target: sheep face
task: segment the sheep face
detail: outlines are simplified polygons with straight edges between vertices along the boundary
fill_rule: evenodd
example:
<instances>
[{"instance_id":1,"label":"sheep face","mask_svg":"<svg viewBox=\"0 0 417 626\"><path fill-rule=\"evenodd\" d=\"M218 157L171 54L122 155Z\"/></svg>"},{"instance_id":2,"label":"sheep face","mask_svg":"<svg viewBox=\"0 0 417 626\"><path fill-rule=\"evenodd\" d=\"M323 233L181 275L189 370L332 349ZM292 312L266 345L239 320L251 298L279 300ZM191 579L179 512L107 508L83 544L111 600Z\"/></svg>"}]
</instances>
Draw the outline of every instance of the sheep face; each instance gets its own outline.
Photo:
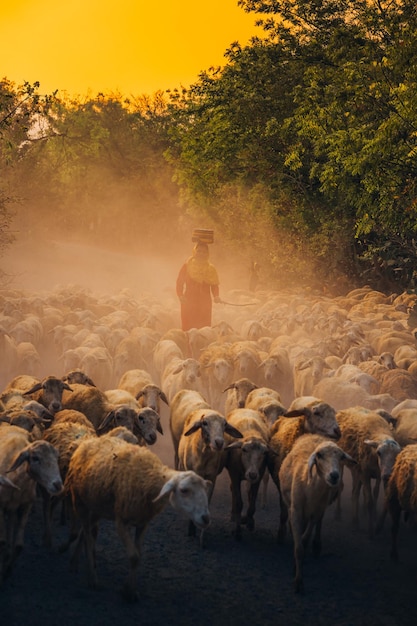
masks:
<instances>
[{"instance_id":1,"label":"sheep face","mask_svg":"<svg viewBox=\"0 0 417 626\"><path fill-rule=\"evenodd\" d=\"M341 435L340 429L336 419L336 411L326 403L319 403L307 410L305 414L306 418L306 432L322 435L334 440L340 439Z\"/></svg>"},{"instance_id":2,"label":"sheep face","mask_svg":"<svg viewBox=\"0 0 417 626\"><path fill-rule=\"evenodd\" d=\"M230 362L225 359L218 358L214 361L212 365L212 371L214 379L221 385L226 384L233 372L233 368Z\"/></svg>"},{"instance_id":3,"label":"sheep face","mask_svg":"<svg viewBox=\"0 0 417 626\"><path fill-rule=\"evenodd\" d=\"M313 468L315 467L318 475L331 487L338 487L342 477L342 462L347 461L354 462L352 458L348 455L337 445L330 441L321 444L316 448L309 458L308 463L308 470L310 478L313 476Z\"/></svg>"},{"instance_id":4,"label":"sheep face","mask_svg":"<svg viewBox=\"0 0 417 626\"><path fill-rule=\"evenodd\" d=\"M24 393L25 396L41 391L41 395L38 400L47 408L50 413L54 414L62 409L62 395L64 390L72 391L71 387L65 382L52 376L51 376L36 384L29 390Z\"/></svg>"},{"instance_id":5,"label":"sheep face","mask_svg":"<svg viewBox=\"0 0 417 626\"><path fill-rule=\"evenodd\" d=\"M157 439L157 432L164 434L160 422L160 418L157 412L150 407L146 407L138 412L135 421L135 425L133 429L133 432L143 437L148 445L153 445Z\"/></svg>"},{"instance_id":6,"label":"sheep face","mask_svg":"<svg viewBox=\"0 0 417 626\"><path fill-rule=\"evenodd\" d=\"M224 437L225 432L233 437L242 437L241 433L227 422L224 417L216 413L204 415L187 430L184 434L185 436L189 436L201 429L201 436L205 446L216 452L220 452L223 450L225 442Z\"/></svg>"},{"instance_id":7,"label":"sheep face","mask_svg":"<svg viewBox=\"0 0 417 626\"><path fill-rule=\"evenodd\" d=\"M185 514L197 527L202 529L207 528L210 523L210 515L208 507L209 502L208 497L209 492L212 487L212 483L202 478L192 471L179 471L172 478L165 483L154 502L168 494L170 503L175 509Z\"/></svg>"},{"instance_id":8,"label":"sheep face","mask_svg":"<svg viewBox=\"0 0 417 626\"><path fill-rule=\"evenodd\" d=\"M268 448L264 441L252 437L252 438L239 442L235 442L229 446L230 452L233 455L239 455L243 471L244 479L253 484L259 483L265 471Z\"/></svg>"},{"instance_id":9,"label":"sheep face","mask_svg":"<svg viewBox=\"0 0 417 626\"><path fill-rule=\"evenodd\" d=\"M392 473L395 461L398 455L401 450L401 446L393 439L385 439L383 442L368 439L364 441L365 445L369 446L374 449L376 453L382 481L386 485Z\"/></svg>"},{"instance_id":10,"label":"sheep face","mask_svg":"<svg viewBox=\"0 0 417 626\"><path fill-rule=\"evenodd\" d=\"M58 452L49 442L43 441L35 441L22 450L7 473L12 472L19 468L23 463L27 462L27 471L31 478L48 491L52 495L57 495L61 493L63 485L58 465Z\"/></svg>"}]
</instances>

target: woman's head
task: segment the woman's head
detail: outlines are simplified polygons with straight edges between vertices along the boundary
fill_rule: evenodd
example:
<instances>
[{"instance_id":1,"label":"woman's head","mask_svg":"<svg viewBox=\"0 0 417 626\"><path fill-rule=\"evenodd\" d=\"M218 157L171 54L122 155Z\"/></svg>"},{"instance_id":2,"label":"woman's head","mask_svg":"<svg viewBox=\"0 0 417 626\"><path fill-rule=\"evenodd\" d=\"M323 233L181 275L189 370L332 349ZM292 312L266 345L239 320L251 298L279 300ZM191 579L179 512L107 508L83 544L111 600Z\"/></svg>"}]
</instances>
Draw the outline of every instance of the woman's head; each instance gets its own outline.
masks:
<instances>
[{"instance_id":1,"label":"woman's head","mask_svg":"<svg viewBox=\"0 0 417 626\"><path fill-rule=\"evenodd\" d=\"M209 257L209 251L208 244L207 244L203 242L197 242L195 246L194 247L193 253L196 258L203 259L208 259Z\"/></svg>"}]
</instances>

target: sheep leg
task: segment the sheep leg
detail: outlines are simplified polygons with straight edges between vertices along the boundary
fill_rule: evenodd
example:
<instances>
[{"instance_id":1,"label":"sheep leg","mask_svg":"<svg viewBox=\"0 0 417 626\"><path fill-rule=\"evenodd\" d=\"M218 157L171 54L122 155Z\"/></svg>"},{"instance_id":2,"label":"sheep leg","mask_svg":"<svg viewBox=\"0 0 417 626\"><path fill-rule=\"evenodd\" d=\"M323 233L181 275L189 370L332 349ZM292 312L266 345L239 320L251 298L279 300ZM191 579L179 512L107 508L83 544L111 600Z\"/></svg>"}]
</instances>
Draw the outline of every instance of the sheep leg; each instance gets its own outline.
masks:
<instances>
[{"instance_id":1,"label":"sheep leg","mask_svg":"<svg viewBox=\"0 0 417 626\"><path fill-rule=\"evenodd\" d=\"M93 523L91 519L87 518L82 521L83 528L84 542L88 566L88 584L90 588L95 589L99 588L95 559L95 542L97 535L97 526Z\"/></svg>"},{"instance_id":2,"label":"sheep leg","mask_svg":"<svg viewBox=\"0 0 417 626\"><path fill-rule=\"evenodd\" d=\"M7 557L8 548L7 547L7 536L6 523L4 514L4 510L0 510L0 587L5 577L5 565Z\"/></svg>"},{"instance_id":3,"label":"sheep leg","mask_svg":"<svg viewBox=\"0 0 417 626\"><path fill-rule=\"evenodd\" d=\"M250 483L248 491L248 508L245 516L242 517L242 524L245 524L247 526L248 530L253 531L255 526L254 516L256 509L256 504L257 496L260 485L260 480L256 483Z\"/></svg>"},{"instance_id":4,"label":"sheep leg","mask_svg":"<svg viewBox=\"0 0 417 626\"><path fill-rule=\"evenodd\" d=\"M25 529L32 507L32 502L26 504L19 507L15 518L15 522L11 529L14 528L14 536L15 537L11 538L10 545L13 546L9 566L8 564L9 569L10 569L23 548L24 542L24 535Z\"/></svg>"},{"instance_id":5,"label":"sheep leg","mask_svg":"<svg viewBox=\"0 0 417 626\"><path fill-rule=\"evenodd\" d=\"M401 508L397 497L392 497L389 503L389 509L392 521L391 532L391 549L390 556L391 560L396 561L398 560L398 535L400 520L401 512Z\"/></svg>"},{"instance_id":6,"label":"sheep leg","mask_svg":"<svg viewBox=\"0 0 417 626\"><path fill-rule=\"evenodd\" d=\"M146 525L142 524L138 524L135 529L135 538L133 540L129 526L119 519L116 519L116 528L119 536L126 550L129 563L129 571L128 576L122 590L122 594L125 599L130 602L136 602L138 599L138 593L136 588L137 584L137 574L140 560L141 546L143 535Z\"/></svg>"},{"instance_id":7,"label":"sheep leg","mask_svg":"<svg viewBox=\"0 0 417 626\"><path fill-rule=\"evenodd\" d=\"M368 534L371 539L374 535L374 526L375 508L375 504L373 499L371 485L368 476L363 482L363 487L365 503L367 511L368 517Z\"/></svg>"},{"instance_id":8,"label":"sheep leg","mask_svg":"<svg viewBox=\"0 0 417 626\"><path fill-rule=\"evenodd\" d=\"M231 520L235 522L235 535L236 539L241 539L241 515L243 507L243 501L241 491L241 482L240 478L236 478L231 482L232 500L232 505Z\"/></svg>"},{"instance_id":9,"label":"sheep leg","mask_svg":"<svg viewBox=\"0 0 417 626\"><path fill-rule=\"evenodd\" d=\"M354 529L358 528L359 522L359 498L362 484L359 475L356 471L352 471L352 525Z\"/></svg>"},{"instance_id":10,"label":"sheep leg","mask_svg":"<svg viewBox=\"0 0 417 626\"><path fill-rule=\"evenodd\" d=\"M312 546L313 554L316 558L320 555L322 546L321 537L322 519L324 518L320 518L316 523L315 525L315 529Z\"/></svg>"},{"instance_id":11,"label":"sheep leg","mask_svg":"<svg viewBox=\"0 0 417 626\"><path fill-rule=\"evenodd\" d=\"M287 530L288 510L287 506L283 500L280 493L280 516L278 533L277 538L278 543L282 544L284 542Z\"/></svg>"},{"instance_id":12,"label":"sheep leg","mask_svg":"<svg viewBox=\"0 0 417 626\"><path fill-rule=\"evenodd\" d=\"M262 480L262 487L261 508L265 510L267 503L267 494L269 478L269 473L265 472L265 473Z\"/></svg>"},{"instance_id":13,"label":"sheep leg","mask_svg":"<svg viewBox=\"0 0 417 626\"><path fill-rule=\"evenodd\" d=\"M299 518L294 508L291 508L291 526L293 534L294 546L294 554L295 576L294 580L295 592L299 593L304 591L303 574L302 569L305 551L304 546L302 528L301 520Z\"/></svg>"}]
</instances>

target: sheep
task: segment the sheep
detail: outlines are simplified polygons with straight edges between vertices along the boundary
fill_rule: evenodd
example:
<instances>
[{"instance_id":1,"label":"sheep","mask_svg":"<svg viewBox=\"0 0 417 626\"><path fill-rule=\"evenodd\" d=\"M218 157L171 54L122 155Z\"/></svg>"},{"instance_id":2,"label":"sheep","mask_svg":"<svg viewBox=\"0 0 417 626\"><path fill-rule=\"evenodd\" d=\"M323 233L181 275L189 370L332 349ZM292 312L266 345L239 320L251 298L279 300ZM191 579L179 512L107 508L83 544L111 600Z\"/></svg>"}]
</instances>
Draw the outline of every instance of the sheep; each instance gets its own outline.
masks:
<instances>
[{"instance_id":1,"label":"sheep","mask_svg":"<svg viewBox=\"0 0 417 626\"><path fill-rule=\"evenodd\" d=\"M399 452L394 464L392 471L387 483L385 494L385 507L389 512L392 520L391 539L391 547L390 556L392 560L398 560L398 550L397 543L401 512L405 511L405 519L409 522L411 526L415 527L417 523L417 444L408 445Z\"/></svg>"},{"instance_id":2,"label":"sheep","mask_svg":"<svg viewBox=\"0 0 417 626\"><path fill-rule=\"evenodd\" d=\"M163 434L163 430L160 421L160 417L152 408L148 407L140 408L127 403L121 404L114 404L103 420L96 429L98 434L103 434L118 426L123 426L130 430L139 440L140 445L152 445L156 443L157 437L157 432Z\"/></svg>"},{"instance_id":3,"label":"sheep","mask_svg":"<svg viewBox=\"0 0 417 626\"><path fill-rule=\"evenodd\" d=\"M228 392L225 403L225 415L227 416L230 411L236 408L244 408L248 394L259 387L251 380L247 378L241 378L232 383L222 391L224 392Z\"/></svg>"},{"instance_id":4,"label":"sheep","mask_svg":"<svg viewBox=\"0 0 417 626\"><path fill-rule=\"evenodd\" d=\"M13 379L9 384L6 389L16 389L21 391L24 396L29 396L46 407L52 415L62 409L62 397L64 390L72 391L71 387L66 383L55 376L48 376L41 381L31 376L20 375Z\"/></svg>"},{"instance_id":5,"label":"sheep","mask_svg":"<svg viewBox=\"0 0 417 626\"><path fill-rule=\"evenodd\" d=\"M229 385L233 380L234 367L233 360L227 347L223 345L212 344L203 351L200 357L203 387L207 393L209 401L212 407L220 411L224 410L223 389Z\"/></svg>"},{"instance_id":6,"label":"sheep","mask_svg":"<svg viewBox=\"0 0 417 626\"><path fill-rule=\"evenodd\" d=\"M274 423L279 416L284 414L287 409L282 405L280 393L268 387L259 387L252 390L248 395L245 402L245 408L248 408L260 411L262 415L264 415L270 425Z\"/></svg>"},{"instance_id":7,"label":"sheep","mask_svg":"<svg viewBox=\"0 0 417 626\"><path fill-rule=\"evenodd\" d=\"M356 405L371 409L382 408L390 412L394 406L399 402L389 394L385 393L375 394L370 394L358 384L333 377L331 378L324 378L313 388L313 395L321 398L332 406L337 410L343 410Z\"/></svg>"},{"instance_id":8,"label":"sheep","mask_svg":"<svg viewBox=\"0 0 417 626\"><path fill-rule=\"evenodd\" d=\"M417 399L417 380L405 369L396 368L387 371L383 376L381 380L381 385L380 392L390 394L398 402L411 398Z\"/></svg>"},{"instance_id":9,"label":"sheep","mask_svg":"<svg viewBox=\"0 0 417 626\"><path fill-rule=\"evenodd\" d=\"M131 369L125 371L119 380L117 384L117 388L126 390L130 392L134 397L145 385L154 383L153 379L150 373L146 370L136 368L138 369Z\"/></svg>"},{"instance_id":10,"label":"sheep","mask_svg":"<svg viewBox=\"0 0 417 626\"><path fill-rule=\"evenodd\" d=\"M294 380L293 369L287 351L284 347L279 349L276 347L270 351L267 358L262 361L260 365L263 371L264 384L278 391L285 405L289 405L294 397Z\"/></svg>"},{"instance_id":11,"label":"sheep","mask_svg":"<svg viewBox=\"0 0 417 626\"><path fill-rule=\"evenodd\" d=\"M90 421L93 425L95 429L97 429L111 409L104 392L97 387L87 386L87 385L75 383L71 385L71 392L64 391L62 399L62 409L73 409L82 412Z\"/></svg>"},{"instance_id":12,"label":"sheep","mask_svg":"<svg viewBox=\"0 0 417 626\"><path fill-rule=\"evenodd\" d=\"M302 565L305 551L312 533L314 531L312 548L315 556L319 555L321 551L321 530L323 517L327 508L333 501L341 489L342 468L344 463L354 464L355 460L335 443L319 435L305 434L298 439L284 460L279 471L279 482L281 487L283 510L281 514L281 525L286 524L286 519L289 515L294 547L295 577L294 583L296 592L302 592L304 588ZM285 534L280 526L280 537Z\"/></svg>"},{"instance_id":13,"label":"sheep","mask_svg":"<svg viewBox=\"0 0 417 626\"><path fill-rule=\"evenodd\" d=\"M299 357L296 361L293 368L294 388L294 395L297 397L311 394L314 387L322 378L325 369L330 369L330 367L322 356L317 355L309 358Z\"/></svg>"},{"instance_id":14,"label":"sheep","mask_svg":"<svg viewBox=\"0 0 417 626\"><path fill-rule=\"evenodd\" d=\"M69 410L63 410L56 415L58 416L52 425L45 433L44 440L50 443L58 452L58 462L60 474L64 482L68 471L70 460L74 452L80 444L85 438L97 437L94 427L85 416L77 411ZM44 490L42 490L43 502L44 524L43 544L50 549L52 542L52 529L51 525L52 517L52 513L55 507L62 498L59 496L52 497Z\"/></svg>"},{"instance_id":15,"label":"sheep","mask_svg":"<svg viewBox=\"0 0 417 626\"><path fill-rule=\"evenodd\" d=\"M222 453L225 445L225 433L234 438L242 437L242 434L219 413L209 408L200 408L193 411L186 416L178 445L178 469L194 471L203 478L210 481L210 488L208 493L209 503L212 496L218 474L222 471L223 467L222 463L223 459ZM189 535L195 535L195 526L190 520L189 527ZM200 545L203 543L203 532L200 537Z\"/></svg>"},{"instance_id":16,"label":"sheep","mask_svg":"<svg viewBox=\"0 0 417 626\"><path fill-rule=\"evenodd\" d=\"M161 339L156 345L153 352L153 368L160 381L165 369L169 364L173 358L182 359L187 353L183 351L175 341L170 339Z\"/></svg>"},{"instance_id":17,"label":"sheep","mask_svg":"<svg viewBox=\"0 0 417 626\"><path fill-rule=\"evenodd\" d=\"M260 365L262 361L258 350L254 342L248 341L235 341L230 346L230 352L234 365L234 378L246 377L252 380L256 383L260 382Z\"/></svg>"},{"instance_id":18,"label":"sheep","mask_svg":"<svg viewBox=\"0 0 417 626\"><path fill-rule=\"evenodd\" d=\"M256 509L256 500L260 484L266 469L267 455L269 448L269 430L267 422L261 417L258 411L245 408L238 408L231 411L228 416L228 424L241 434L239 440L227 445L224 464L228 472L231 481L232 503L231 519L235 522L235 539L241 539L241 525L245 524L249 531L253 531L255 526L254 517ZM241 491L241 481L245 479L248 483L248 504L246 515L242 516L243 503Z\"/></svg>"},{"instance_id":19,"label":"sheep","mask_svg":"<svg viewBox=\"0 0 417 626\"><path fill-rule=\"evenodd\" d=\"M403 409L397 413L394 419L394 432L395 438L401 447L404 447L408 445L417 443L417 408L411 409Z\"/></svg>"},{"instance_id":20,"label":"sheep","mask_svg":"<svg viewBox=\"0 0 417 626\"><path fill-rule=\"evenodd\" d=\"M68 373L64 375L60 378L69 385L77 383L78 384L82 384L92 386L96 386L92 379L88 376L85 372L78 368L72 370L67 372Z\"/></svg>"},{"instance_id":21,"label":"sheep","mask_svg":"<svg viewBox=\"0 0 417 626\"><path fill-rule=\"evenodd\" d=\"M4 327L0 326L0 353L2 356L0 363L0 384L2 387L5 383L14 374L17 362L17 346L15 340L10 335Z\"/></svg>"},{"instance_id":22,"label":"sheep","mask_svg":"<svg viewBox=\"0 0 417 626\"><path fill-rule=\"evenodd\" d=\"M0 585L11 569L24 544L24 535L25 529L31 509L36 497L36 484L42 485L51 495L58 495L62 490L63 486L58 466L58 453L54 447L46 441L38 440L31 442L29 433L18 427L11 426L1 431L0 442L0 475L9 474L10 480L18 489L0 489L0 543L3 547L0 554Z\"/></svg>"},{"instance_id":23,"label":"sheep","mask_svg":"<svg viewBox=\"0 0 417 626\"><path fill-rule=\"evenodd\" d=\"M16 349L17 359L16 371L22 371L29 375L37 377L40 373L41 369L41 358L37 349L33 343L28 341L17 343Z\"/></svg>"},{"instance_id":24,"label":"sheep","mask_svg":"<svg viewBox=\"0 0 417 626\"><path fill-rule=\"evenodd\" d=\"M154 383L151 375L146 370L138 369L133 369L125 372L119 381L118 388L128 391L135 397L140 407L149 407L161 415L161 400L169 407L169 402L166 395L159 386Z\"/></svg>"},{"instance_id":25,"label":"sheep","mask_svg":"<svg viewBox=\"0 0 417 626\"><path fill-rule=\"evenodd\" d=\"M359 406L351 408L338 412L336 417L342 434L338 444L357 461L357 465L351 468L352 480L352 523L354 527L358 527L359 497L362 485L368 517L368 533L371 538L374 533L376 502L379 490L379 486L381 479L385 487L391 473L396 457L401 449L390 426L382 416L375 412ZM376 485L372 493L371 486L371 479L376 479ZM337 507L340 514L340 500Z\"/></svg>"},{"instance_id":26,"label":"sheep","mask_svg":"<svg viewBox=\"0 0 417 626\"><path fill-rule=\"evenodd\" d=\"M179 443L184 427L185 421L190 413L198 409L204 409L211 410L210 406L200 392L194 390L184 389L177 392L170 404L170 413L169 424L174 450L174 468L178 469L179 460L178 457L178 449Z\"/></svg>"},{"instance_id":27,"label":"sheep","mask_svg":"<svg viewBox=\"0 0 417 626\"><path fill-rule=\"evenodd\" d=\"M170 363L165 369L161 378L161 387L164 391L169 403L177 392L181 389L185 388L190 389L201 390L201 372L200 363L196 360L192 358L183 359L177 358L173 358Z\"/></svg>"},{"instance_id":28,"label":"sheep","mask_svg":"<svg viewBox=\"0 0 417 626\"><path fill-rule=\"evenodd\" d=\"M20 427L29 432L31 441L43 438L45 427L50 425L50 421L39 417L37 414L32 411L21 409L13 409L0 414L0 425L5 424L9 424Z\"/></svg>"},{"instance_id":29,"label":"sheep","mask_svg":"<svg viewBox=\"0 0 417 626\"><path fill-rule=\"evenodd\" d=\"M265 418L270 427L274 424L278 417L285 414L287 410L282 404L280 394L276 391L267 387L259 387L259 388L252 390L248 395L245 402L245 408L256 410ZM263 478L263 486L261 500L261 504L262 508L265 508L267 503L267 493L269 478L269 472L265 472Z\"/></svg>"},{"instance_id":30,"label":"sheep","mask_svg":"<svg viewBox=\"0 0 417 626\"><path fill-rule=\"evenodd\" d=\"M90 347L80 361L79 368L85 372L96 384L100 389L107 389L112 385L113 377L113 360L109 351L103 346L96 346L94 347Z\"/></svg>"},{"instance_id":31,"label":"sheep","mask_svg":"<svg viewBox=\"0 0 417 626\"><path fill-rule=\"evenodd\" d=\"M129 560L129 572L123 591L124 597L129 601L137 601L136 579L144 533L152 518L160 512L168 502L176 509L184 513L200 528L207 528L210 522L208 503L209 483L192 471L178 471L168 467L150 450L129 444L115 437L84 440L72 455L64 488L71 496L74 509L81 522L82 531L78 536L71 562L71 569L77 569L78 556L83 541L87 556L89 585L96 589L98 584L94 553L98 523L101 518L114 520L118 534L126 549ZM130 537L131 526L135 527L135 538Z\"/></svg>"}]
</instances>

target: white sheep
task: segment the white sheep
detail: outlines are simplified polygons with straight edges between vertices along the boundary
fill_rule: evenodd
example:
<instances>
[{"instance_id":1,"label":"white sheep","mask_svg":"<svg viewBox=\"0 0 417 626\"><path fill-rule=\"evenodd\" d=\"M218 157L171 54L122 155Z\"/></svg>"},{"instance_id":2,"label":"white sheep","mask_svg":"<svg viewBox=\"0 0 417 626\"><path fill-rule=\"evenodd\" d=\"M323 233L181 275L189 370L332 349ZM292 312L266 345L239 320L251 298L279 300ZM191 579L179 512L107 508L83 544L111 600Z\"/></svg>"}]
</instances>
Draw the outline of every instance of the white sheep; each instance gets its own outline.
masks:
<instances>
[{"instance_id":1,"label":"white sheep","mask_svg":"<svg viewBox=\"0 0 417 626\"><path fill-rule=\"evenodd\" d=\"M315 556L319 556L321 549L321 528L324 515L327 508L341 490L342 464L346 462L354 464L354 460L335 443L319 435L305 434L298 439L282 463L279 473L279 480L281 487L282 501L280 538L285 534L282 528L289 516L294 546L295 576L295 592L301 592L304 588L302 565L305 551L312 533L314 531L312 548Z\"/></svg>"},{"instance_id":2,"label":"white sheep","mask_svg":"<svg viewBox=\"0 0 417 626\"><path fill-rule=\"evenodd\" d=\"M198 528L205 528L209 525L208 494L209 483L192 471L178 471L165 466L157 456L147 449L132 445L113 436L83 441L72 456L65 484L66 491L71 494L74 509L82 525L71 561L71 569L76 569L80 550L84 542L88 564L89 585L95 589L98 585L94 554L98 523L101 518L114 520L120 538L126 549L129 561L129 572L124 589L124 597L131 602L138 599L136 587L141 548L144 533L149 523L164 507L169 502L173 507L187 515ZM136 531L133 539L131 535L132 526Z\"/></svg>"}]
</instances>

